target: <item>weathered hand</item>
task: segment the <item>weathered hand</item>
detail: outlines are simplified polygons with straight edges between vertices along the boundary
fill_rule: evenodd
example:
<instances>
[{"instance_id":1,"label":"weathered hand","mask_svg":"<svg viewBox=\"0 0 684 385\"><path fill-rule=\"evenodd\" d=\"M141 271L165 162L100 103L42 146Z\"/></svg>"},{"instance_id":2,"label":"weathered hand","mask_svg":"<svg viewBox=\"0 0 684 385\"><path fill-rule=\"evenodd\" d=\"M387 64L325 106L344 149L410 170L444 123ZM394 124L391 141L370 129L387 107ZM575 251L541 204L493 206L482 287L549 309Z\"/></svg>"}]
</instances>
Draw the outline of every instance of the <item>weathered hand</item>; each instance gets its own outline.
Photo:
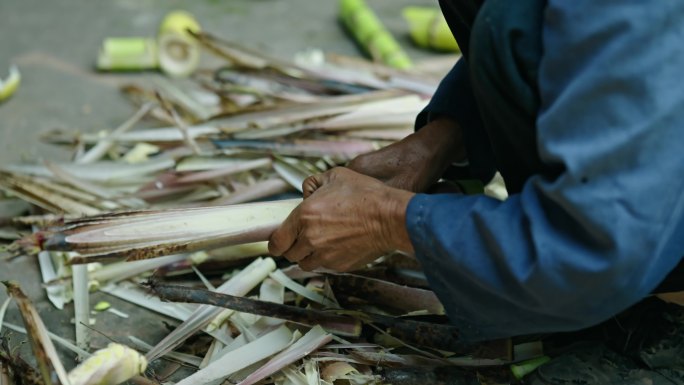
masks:
<instances>
[{"instance_id":1,"label":"weathered hand","mask_svg":"<svg viewBox=\"0 0 684 385\"><path fill-rule=\"evenodd\" d=\"M462 141L460 128L453 120L442 118L433 121L415 133L398 142L392 144L377 151L359 156L351 161L347 167L359 173L373 177L382 181L389 186L415 192L424 192L431 186L438 181L448 165L465 158L465 151Z\"/></svg>"},{"instance_id":2,"label":"weathered hand","mask_svg":"<svg viewBox=\"0 0 684 385\"><path fill-rule=\"evenodd\" d=\"M296 262L305 270L310 270L320 267L341 271L348 271L356 269L391 251L399 250L409 252L413 251L405 224L405 211L413 193L389 187L377 180L342 167L338 167L321 174L309 177L303 185L305 199L289 216L286 220L271 236L269 244L269 251L276 256L284 255L289 261Z\"/></svg>"}]
</instances>

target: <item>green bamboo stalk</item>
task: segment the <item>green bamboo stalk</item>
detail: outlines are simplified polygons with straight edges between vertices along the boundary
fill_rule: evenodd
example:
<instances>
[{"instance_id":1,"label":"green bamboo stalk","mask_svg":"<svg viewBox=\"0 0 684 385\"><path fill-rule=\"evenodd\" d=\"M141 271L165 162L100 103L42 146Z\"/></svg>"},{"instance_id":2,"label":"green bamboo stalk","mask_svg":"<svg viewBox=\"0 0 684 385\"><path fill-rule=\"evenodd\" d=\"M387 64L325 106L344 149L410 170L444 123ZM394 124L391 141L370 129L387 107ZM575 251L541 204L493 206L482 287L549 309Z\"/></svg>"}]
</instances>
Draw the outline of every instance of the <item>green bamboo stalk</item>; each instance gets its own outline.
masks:
<instances>
[{"instance_id":1,"label":"green bamboo stalk","mask_svg":"<svg viewBox=\"0 0 684 385\"><path fill-rule=\"evenodd\" d=\"M526 361L511 365L510 367L511 371L515 378L519 380L536 370L536 369L552 359L548 356L543 356L535 358Z\"/></svg>"},{"instance_id":2,"label":"green bamboo stalk","mask_svg":"<svg viewBox=\"0 0 684 385\"><path fill-rule=\"evenodd\" d=\"M455 52L460 52L459 47L444 17L438 8L428 7L418 7L412 6L403 9L403 15L410 27L410 34L414 42L420 47L433 49L438 51Z\"/></svg>"},{"instance_id":3,"label":"green bamboo stalk","mask_svg":"<svg viewBox=\"0 0 684 385\"><path fill-rule=\"evenodd\" d=\"M340 0L340 19L348 29L360 45L366 50L375 61L379 61L396 68L405 69L411 68L413 64L408 56L375 14L367 5L364 0Z\"/></svg>"}]
</instances>

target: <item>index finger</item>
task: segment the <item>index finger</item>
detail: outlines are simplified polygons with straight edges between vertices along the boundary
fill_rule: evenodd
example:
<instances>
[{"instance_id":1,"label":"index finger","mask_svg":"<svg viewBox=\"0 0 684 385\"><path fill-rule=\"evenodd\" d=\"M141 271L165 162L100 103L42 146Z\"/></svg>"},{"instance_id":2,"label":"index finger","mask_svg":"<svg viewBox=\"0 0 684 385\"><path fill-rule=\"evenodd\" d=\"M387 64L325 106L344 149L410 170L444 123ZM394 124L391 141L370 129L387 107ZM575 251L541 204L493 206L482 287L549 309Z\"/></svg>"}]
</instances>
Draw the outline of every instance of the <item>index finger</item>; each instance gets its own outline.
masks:
<instances>
[{"instance_id":1,"label":"index finger","mask_svg":"<svg viewBox=\"0 0 684 385\"><path fill-rule=\"evenodd\" d=\"M299 206L297 206L288 216L284 222L271 234L268 245L269 253L274 256L281 256L290 249L296 240L298 235L300 226L299 213Z\"/></svg>"}]
</instances>

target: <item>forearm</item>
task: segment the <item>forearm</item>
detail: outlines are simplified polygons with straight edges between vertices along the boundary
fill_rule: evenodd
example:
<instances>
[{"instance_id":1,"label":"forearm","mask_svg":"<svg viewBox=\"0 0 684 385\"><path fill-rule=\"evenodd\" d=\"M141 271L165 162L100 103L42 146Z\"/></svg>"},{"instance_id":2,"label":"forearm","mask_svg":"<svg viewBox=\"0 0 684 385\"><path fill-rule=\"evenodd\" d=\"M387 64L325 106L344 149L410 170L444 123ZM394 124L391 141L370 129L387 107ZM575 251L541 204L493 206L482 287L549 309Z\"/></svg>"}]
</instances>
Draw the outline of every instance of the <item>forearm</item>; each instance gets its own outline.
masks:
<instances>
[{"instance_id":1,"label":"forearm","mask_svg":"<svg viewBox=\"0 0 684 385\"><path fill-rule=\"evenodd\" d=\"M417 131L412 135L416 136L416 145L424 147L425 151L431 153L430 163L436 172L440 176L449 165L466 160L466 149L464 141L463 130L461 126L454 118L444 115L435 118L422 129Z\"/></svg>"},{"instance_id":2,"label":"forearm","mask_svg":"<svg viewBox=\"0 0 684 385\"><path fill-rule=\"evenodd\" d=\"M473 92L468 64L461 58L443 80L427 106L416 118L415 129L419 132L430 126L431 122L447 118L453 122L459 144L451 148L459 149L456 163L467 159L468 166L464 171L469 174L471 178L478 179L485 183L489 182L495 172L494 158L489 138L484 128L482 119Z\"/></svg>"},{"instance_id":3,"label":"forearm","mask_svg":"<svg viewBox=\"0 0 684 385\"><path fill-rule=\"evenodd\" d=\"M383 182L388 186L408 191L421 192L425 191L441 177L448 166L454 162L463 160L465 156L462 131L457 123L450 118L444 117L433 121L417 132L412 134L400 141L392 144L377 151L357 157L348 164L348 168L354 171L377 179Z\"/></svg>"}]
</instances>

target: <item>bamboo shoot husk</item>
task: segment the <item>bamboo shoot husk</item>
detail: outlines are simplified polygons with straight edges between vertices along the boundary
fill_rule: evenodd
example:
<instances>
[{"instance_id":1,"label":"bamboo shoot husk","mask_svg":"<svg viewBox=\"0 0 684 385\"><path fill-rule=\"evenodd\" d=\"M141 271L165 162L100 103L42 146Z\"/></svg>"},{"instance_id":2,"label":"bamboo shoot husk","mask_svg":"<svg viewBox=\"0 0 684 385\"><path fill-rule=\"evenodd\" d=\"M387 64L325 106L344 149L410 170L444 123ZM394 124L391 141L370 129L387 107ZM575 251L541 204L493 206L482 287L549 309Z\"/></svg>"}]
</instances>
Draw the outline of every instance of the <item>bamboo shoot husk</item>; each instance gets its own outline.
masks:
<instances>
[{"instance_id":1,"label":"bamboo shoot husk","mask_svg":"<svg viewBox=\"0 0 684 385\"><path fill-rule=\"evenodd\" d=\"M331 275L327 277L335 292L344 293L371 302L386 305L392 308L399 309L407 313L419 311L426 311L433 314L445 314L444 308L434 292L428 290L399 285L391 282L350 274Z\"/></svg>"},{"instance_id":2,"label":"bamboo shoot husk","mask_svg":"<svg viewBox=\"0 0 684 385\"><path fill-rule=\"evenodd\" d=\"M208 325L222 310L222 309L204 305L196 309L191 316L170 334L157 344L147 355L148 360L152 361L178 346L190 336ZM275 262L270 258L256 260L237 275L222 285L217 289L217 293L231 295L241 296L246 294L264 280L269 273L275 269Z\"/></svg>"},{"instance_id":3,"label":"bamboo shoot husk","mask_svg":"<svg viewBox=\"0 0 684 385\"><path fill-rule=\"evenodd\" d=\"M258 362L284 349L292 341L292 333L288 328L283 325L277 329L251 342L224 355L210 364L205 368L177 383L177 385L193 385L206 384L212 381L224 378L250 365Z\"/></svg>"},{"instance_id":4,"label":"bamboo shoot husk","mask_svg":"<svg viewBox=\"0 0 684 385\"><path fill-rule=\"evenodd\" d=\"M21 250L30 251L37 247L49 250L73 251L80 254L71 258L70 263L86 263L123 257L130 261L213 248L268 240L270 235L299 203L299 199L267 202L230 206L113 213L64 221L64 226L38 233L16 242L12 250L16 252Z\"/></svg>"},{"instance_id":5,"label":"bamboo shoot husk","mask_svg":"<svg viewBox=\"0 0 684 385\"><path fill-rule=\"evenodd\" d=\"M332 340L332 336L328 334L319 326L315 326L296 342L275 356L260 368L254 371L237 385L252 385L273 374L292 363L297 361L323 346Z\"/></svg>"}]
</instances>

